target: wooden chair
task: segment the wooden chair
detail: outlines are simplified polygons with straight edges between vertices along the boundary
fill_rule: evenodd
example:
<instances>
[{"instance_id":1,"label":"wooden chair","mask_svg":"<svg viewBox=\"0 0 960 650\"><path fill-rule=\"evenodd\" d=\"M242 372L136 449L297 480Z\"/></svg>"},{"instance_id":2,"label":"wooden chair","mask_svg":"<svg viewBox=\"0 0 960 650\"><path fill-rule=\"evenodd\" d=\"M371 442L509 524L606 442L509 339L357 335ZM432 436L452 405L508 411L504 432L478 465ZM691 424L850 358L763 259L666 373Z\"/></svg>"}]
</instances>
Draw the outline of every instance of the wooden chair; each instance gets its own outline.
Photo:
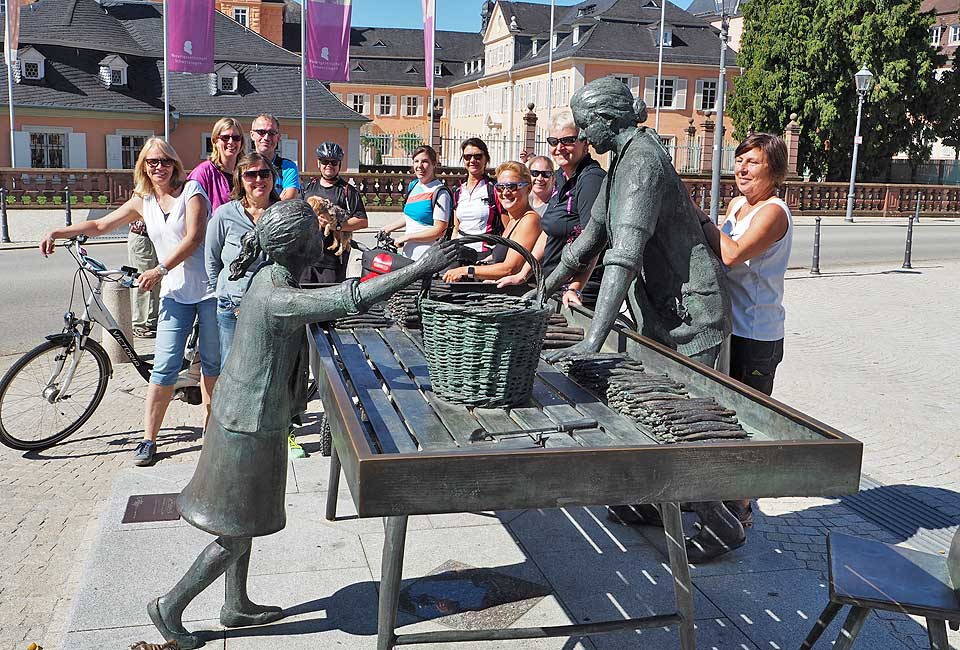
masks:
<instances>
[{"instance_id":1,"label":"wooden chair","mask_svg":"<svg viewBox=\"0 0 960 650\"><path fill-rule=\"evenodd\" d=\"M833 650L850 650L871 609L895 611L926 618L931 650L950 650L945 622L960 619L960 599L954 587L960 580L960 530L953 539L949 555L945 557L841 534L828 534L827 547L829 574L829 601L802 645L800 650L810 650L844 605L851 606Z\"/></svg>"}]
</instances>

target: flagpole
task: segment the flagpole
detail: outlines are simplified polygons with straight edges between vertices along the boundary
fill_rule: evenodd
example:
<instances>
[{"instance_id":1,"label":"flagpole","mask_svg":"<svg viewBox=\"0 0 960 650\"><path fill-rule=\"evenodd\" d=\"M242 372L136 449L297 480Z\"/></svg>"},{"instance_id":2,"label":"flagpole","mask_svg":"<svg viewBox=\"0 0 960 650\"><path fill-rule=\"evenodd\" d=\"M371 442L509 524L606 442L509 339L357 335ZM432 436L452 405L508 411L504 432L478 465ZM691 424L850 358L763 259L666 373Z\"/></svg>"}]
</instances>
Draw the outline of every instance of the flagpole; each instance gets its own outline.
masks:
<instances>
[{"instance_id":1,"label":"flagpole","mask_svg":"<svg viewBox=\"0 0 960 650\"><path fill-rule=\"evenodd\" d=\"M170 141L170 125L168 67L168 54L169 50L168 43L168 11L167 0L163 0L163 19L162 23L163 39L163 93L164 115L164 139L168 144Z\"/></svg>"},{"instance_id":2,"label":"flagpole","mask_svg":"<svg viewBox=\"0 0 960 650\"><path fill-rule=\"evenodd\" d=\"M665 11L667 0L661 0L661 13L659 39L658 69L656 90L655 95L655 130L659 132L660 120L662 78L663 68L664 33L665 31Z\"/></svg>"},{"instance_id":3,"label":"flagpole","mask_svg":"<svg viewBox=\"0 0 960 650\"><path fill-rule=\"evenodd\" d=\"M555 23L555 0L551 0L550 25L550 31L548 45L548 68L547 121L548 129L551 120L553 100L553 81L552 77L553 65L553 47Z\"/></svg>"},{"instance_id":4,"label":"flagpole","mask_svg":"<svg viewBox=\"0 0 960 650\"><path fill-rule=\"evenodd\" d=\"M14 106L13 97L13 81L14 67L12 61L13 48L11 47L10 0L4 0L6 5L5 8L5 34L8 96L10 129L10 143L11 167L16 168L15 153L15 138L14 140L15 126Z\"/></svg>"},{"instance_id":5,"label":"flagpole","mask_svg":"<svg viewBox=\"0 0 960 650\"><path fill-rule=\"evenodd\" d=\"M432 139L433 135L434 104L435 100L435 80L436 76L435 71L436 65L435 56L436 46L435 41L437 14L437 7L434 3L434 19L431 26L432 32L432 36L431 40L434 50L432 60L434 69L428 72L431 76L429 114L430 120L429 125L430 141L432 147L435 144Z\"/></svg>"},{"instance_id":6,"label":"flagpole","mask_svg":"<svg viewBox=\"0 0 960 650\"><path fill-rule=\"evenodd\" d=\"M307 104L306 97L307 87L306 66L307 36L307 17L309 0L302 0L301 25L301 162L300 167L301 171L305 171L307 162L306 152L307 150L307 121L306 116Z\"/></svg>"}]
</instances>

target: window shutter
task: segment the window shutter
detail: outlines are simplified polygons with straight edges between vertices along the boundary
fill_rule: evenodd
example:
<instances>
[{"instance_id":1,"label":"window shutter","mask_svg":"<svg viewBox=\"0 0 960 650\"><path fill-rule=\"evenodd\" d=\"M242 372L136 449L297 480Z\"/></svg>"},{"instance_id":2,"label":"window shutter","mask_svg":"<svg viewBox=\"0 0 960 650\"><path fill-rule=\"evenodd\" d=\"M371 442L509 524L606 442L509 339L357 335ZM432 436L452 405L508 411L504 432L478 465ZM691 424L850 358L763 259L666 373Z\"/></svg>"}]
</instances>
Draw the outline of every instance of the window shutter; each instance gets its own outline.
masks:
<instances>
[{"instance_id":1,"label":"window shutter","mask_svg":"<svg viewBox=\"0 0 960 650\"><path fill-rule=\"evenodd\" d=\"M676 79L676 89L674 97L673 108L682 110L686 108L686 102L688 87L688 83L687 79Z\"/></svg>"},{"instance_id":2,"label":"window shutter","mask_svg":"<svg viewBox=\"0 0 960 650\"><path fill-rule=\"evenodd\" d=\"M13 133L14 139L14 150L16 166L19 168L27 168L32 167L30 147L30 133L23 131L17 131Z\"/></svg>"},{"instance_id":3,"label":"window shutter","mask_svg":"<svg viewBox=\"0 0 960 650\"><path fill-rule=\"evenodd\" d=\"M68 167L74 169L83 169L87 167L86 133L67 133L67 145Z\"/></svg>"},{"instance_id":4,"label":"window shutter","mask_svg":"<svg viewBox=\"0 0 960 650\"><path fill-rule=\"evenodd\" d=\"M694 108L697 110L705 110L703 103L703 97L704 79L698 79L695 83L695 93Z\"/></svg>"},{"instance_id":5,"label":"window shutter","mask_svg":"<svg viewBox=\"0 0 960 650\"><path fill-rule=\"evenodd\" d=\"M644 101L649 108L653 108L655 104L655 92L657 77L646 77L644 80Z\"/></svg>"},{"instance_id":6,"label":"window shutter","mask_svg":"<svg viewBox=\"0 0 960 650\"><path fill-rule=\"evenodd\" d=\"M280 142L281 150L281 156L293 161L298 164L298 168L302 166L299 162L299 155L300 153L298 140L294 139L285 139Z\"/></svg>"},{"instance_id":7,"label":"window shutter","mask_svg":"<svg viewBox=\"0 0 960 650\"><path fill-rule=\"evenodd\" d=\"M635 98L639 97L640 93L640 76L630 76L629 81L629 86L631 92Z\"/></svg>"},{"instance_id":8,"label":"window shutter","mask_svg":"<svg viewBox=\"0 0 960 650\"><path fill-rule=\"evenodd\" d=\"M106 137L106 167L109 169L122 169L122 137L118 135L108 135Z\"/></svg>"}]
</instances>

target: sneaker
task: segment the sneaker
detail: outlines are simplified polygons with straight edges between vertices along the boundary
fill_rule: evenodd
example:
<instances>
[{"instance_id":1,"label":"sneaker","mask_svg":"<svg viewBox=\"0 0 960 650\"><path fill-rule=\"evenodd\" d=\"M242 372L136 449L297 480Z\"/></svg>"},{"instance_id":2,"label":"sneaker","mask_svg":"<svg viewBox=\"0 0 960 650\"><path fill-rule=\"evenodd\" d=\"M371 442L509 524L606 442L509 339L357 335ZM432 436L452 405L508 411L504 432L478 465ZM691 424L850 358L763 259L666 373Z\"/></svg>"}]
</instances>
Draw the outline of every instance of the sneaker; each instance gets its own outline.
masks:
<instances>
[{"instance_id":1,"label":"sneaker","mask_svg":"<svg viewBox=\"0 0 960 650\"><path fill-rule=\"evenodd\" d=\"M147 466L151 465L155 462L156 444L154 441L144 440L137 445L134 456L134 464L137 466Z\"/></svg>"},{"instance_id":2,"label":"sneaker","mask_svg":"<svg viewBox=\"0 0 960 650\"><path fill-rule=\"evenodd\" d=\"M140 338L151 339L156 337L156 331L150 328L139 326L133 326L133 333L135 337Z\"/></svg>"},{"instance_id":3,"label":"sneaker","mask_svg":"<svg viewBox=\"0 0 960 650\"><path fill-rule=\"evenodd\" d=\"M307 457L307 453L305 451L297 441L294 433L292 430L288 435L288 455L290 459L299 459Z\"/></svg>"}]
</instances>

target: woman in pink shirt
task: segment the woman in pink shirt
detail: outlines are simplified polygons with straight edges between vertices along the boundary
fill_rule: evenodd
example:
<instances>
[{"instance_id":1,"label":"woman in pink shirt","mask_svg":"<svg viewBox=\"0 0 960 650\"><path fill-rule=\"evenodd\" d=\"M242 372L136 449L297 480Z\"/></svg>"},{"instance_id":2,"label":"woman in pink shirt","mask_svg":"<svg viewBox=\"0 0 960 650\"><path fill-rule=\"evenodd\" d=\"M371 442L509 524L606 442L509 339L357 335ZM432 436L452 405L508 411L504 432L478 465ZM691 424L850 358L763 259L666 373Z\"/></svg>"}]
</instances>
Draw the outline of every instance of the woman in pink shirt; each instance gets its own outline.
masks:
<instances>
[{"instance_id":1,"label":"woman in pink shirt","mask_svg":"<svg viewBox=\"0 0 960 650\"><path fill-rule=\"evenodd\" d=\"M188 176L188 180L196 180L206 192L211 204L211 215L221 205L229 202L233 184L233 178L237 160L243 155L245 148L243 131L238 121L233 118L225 117L216 122L211 133L212 151L208 160L195 167Z\"/></svg>"}]
</instances>

